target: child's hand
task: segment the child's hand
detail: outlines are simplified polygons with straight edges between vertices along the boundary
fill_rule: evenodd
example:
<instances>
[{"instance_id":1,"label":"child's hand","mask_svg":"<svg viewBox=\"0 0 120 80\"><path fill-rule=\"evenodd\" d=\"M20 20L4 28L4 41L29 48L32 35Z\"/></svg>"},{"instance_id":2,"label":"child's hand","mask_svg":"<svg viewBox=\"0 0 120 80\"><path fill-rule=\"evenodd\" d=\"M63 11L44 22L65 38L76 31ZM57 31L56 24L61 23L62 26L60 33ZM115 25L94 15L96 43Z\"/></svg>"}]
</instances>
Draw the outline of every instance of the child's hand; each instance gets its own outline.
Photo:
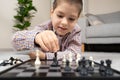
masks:
<instances>
[{"instance_id":1,"label":"child's hand","mask_svg":"<svg viewBox=\"0 0 120 80\"><path fill-rule=\"evenodd\" d=\"M40 45L40 46L44 51L57 52L59 49L59 42L57 38L57 37L54 32L50 30L46 30L46 31L41 32L37 34L35 38L35 42L39 45Z\"/></svg>"}]
</instances>

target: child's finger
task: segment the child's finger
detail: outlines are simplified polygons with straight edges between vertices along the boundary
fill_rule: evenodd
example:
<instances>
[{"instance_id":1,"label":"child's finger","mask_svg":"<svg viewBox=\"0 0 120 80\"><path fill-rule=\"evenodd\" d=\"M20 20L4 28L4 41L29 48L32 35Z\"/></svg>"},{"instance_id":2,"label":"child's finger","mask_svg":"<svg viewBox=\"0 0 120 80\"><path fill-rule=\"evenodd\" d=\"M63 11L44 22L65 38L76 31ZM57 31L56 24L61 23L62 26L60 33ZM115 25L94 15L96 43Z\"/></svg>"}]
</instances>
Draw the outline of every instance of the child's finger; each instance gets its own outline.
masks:
<instances>
[{"instance_id":1,"label":"child's finger","mask_svg":"<svg viewBox=\"0 0 120 80\"><path fill-rule=\"evenodd\" d=\"M45 51L49 51L49 50L46 46L44 40L42 40L42 35L40 39L39 37L39 44L41 48Z\"/></svg>"},{"instance_id":2,"label":"child's finger","mask_svg":"<svg viewBox=\"0 0 120 80\"><path fill-rule=\"evenodd\" d=\"M57 37L54 33L53 35L53 39L54 41L52 45L53 45L53 51L55 52L59 50L59 42Z\"/></svg>"},{"instance_id":3,"label":"child's finger","mask_svg":"<svg viewBox=\"0 0 120 80\"><path fill-rule=\"evenodd\" d=\"M50 50L48 51L52 52L52 46L53 40L51 35L47 35L46 33L46 37L42 36L44 37L44 41L43 39L45 46Z\"/></svg>"}]
</instances>

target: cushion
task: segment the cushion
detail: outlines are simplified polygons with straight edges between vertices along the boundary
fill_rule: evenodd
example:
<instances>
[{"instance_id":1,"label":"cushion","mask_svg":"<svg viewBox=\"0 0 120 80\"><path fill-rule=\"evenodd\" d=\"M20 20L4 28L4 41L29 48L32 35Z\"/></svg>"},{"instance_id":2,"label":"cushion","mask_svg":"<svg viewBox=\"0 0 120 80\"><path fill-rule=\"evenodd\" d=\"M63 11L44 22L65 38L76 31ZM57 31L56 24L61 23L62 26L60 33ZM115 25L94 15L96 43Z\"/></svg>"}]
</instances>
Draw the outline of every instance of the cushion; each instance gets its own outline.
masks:
<instances>
[{"instance_id":1,"label":"cushion","mask_svg":"<svg viewBox=\"0 0 120 80\"><path fill-rule=\"evenodd\" d=\"M120 23L112 23L110 24L106 24L100 25L89 27L86 28L86 37L89 38L108 38L112 37L112 38L116 37L120 37Z\"/></svg>"},{"instance_id":2,"label":"cushion","mask_svg":"<svg viewBox=\"0 0 120 80\"><path fill-rule=\"evenodd\" d=\"M104 24L103 21L102 21L96 16L92 14L89 13L84 16L86 16L88 20L90 25L93 26L97 25Z\"/></svg>"}]
</instances>

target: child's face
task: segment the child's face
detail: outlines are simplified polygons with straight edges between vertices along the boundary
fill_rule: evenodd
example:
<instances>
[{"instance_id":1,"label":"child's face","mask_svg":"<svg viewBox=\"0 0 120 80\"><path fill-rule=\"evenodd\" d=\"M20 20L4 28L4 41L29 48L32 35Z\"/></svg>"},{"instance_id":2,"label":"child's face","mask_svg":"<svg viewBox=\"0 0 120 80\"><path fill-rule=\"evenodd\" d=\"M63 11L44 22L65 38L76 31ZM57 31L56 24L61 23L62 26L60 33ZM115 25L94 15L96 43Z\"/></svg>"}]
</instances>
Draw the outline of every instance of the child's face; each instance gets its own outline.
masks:
<instances>
[{"instance_id":1,"label":"child's face","mask_svg":"<svg viewBox=\"0 0 120 80\"><path fill-rule=\"evenodd\" d=\"M55 30L57 34L63 36L68 33L72 31L78 19L79 14L78 16L79 11L77 7L74 5L76 4L72 5L68 4L70 3L61 3L54 9L56 10L51 10L51 18L54 30Z\"/></svg>"}]
</instances>

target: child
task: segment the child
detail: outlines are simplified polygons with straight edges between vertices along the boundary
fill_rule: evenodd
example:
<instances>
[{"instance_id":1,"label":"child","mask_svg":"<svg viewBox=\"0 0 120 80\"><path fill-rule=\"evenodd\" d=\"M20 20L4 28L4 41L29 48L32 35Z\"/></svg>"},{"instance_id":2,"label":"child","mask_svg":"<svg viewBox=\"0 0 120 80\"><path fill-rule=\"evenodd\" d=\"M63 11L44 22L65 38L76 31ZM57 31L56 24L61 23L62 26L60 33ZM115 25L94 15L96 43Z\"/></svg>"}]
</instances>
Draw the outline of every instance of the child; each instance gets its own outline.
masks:
<instances>
[{"instance_id":1,"label":"child","mask_svg":"<svg viewBox=\"0 0 120 80\"><path fill-rule=\"evenodd\" d=\"M16 50L28 50L36 48L36 47L40 49L41 51L40 55L40 59L53 59L54 55L54 52L57 52L57 55L58 59L62 59L64 55L69 55L67 54L72 53L73 59L75 59L75 56L81 52L81 33L80 35L81 30L79 26L76 24L80 14L82 10L82 0L54 0L53 4L53 8L51 10L51 20L48 21L43 24L36 26L37 27L33 30L29 31L19 31L14 34L12 42L13 42L13 45ZM28 55L32 58L35 58L35 53L31 53Z\"/></svg>"}]
</instances>

